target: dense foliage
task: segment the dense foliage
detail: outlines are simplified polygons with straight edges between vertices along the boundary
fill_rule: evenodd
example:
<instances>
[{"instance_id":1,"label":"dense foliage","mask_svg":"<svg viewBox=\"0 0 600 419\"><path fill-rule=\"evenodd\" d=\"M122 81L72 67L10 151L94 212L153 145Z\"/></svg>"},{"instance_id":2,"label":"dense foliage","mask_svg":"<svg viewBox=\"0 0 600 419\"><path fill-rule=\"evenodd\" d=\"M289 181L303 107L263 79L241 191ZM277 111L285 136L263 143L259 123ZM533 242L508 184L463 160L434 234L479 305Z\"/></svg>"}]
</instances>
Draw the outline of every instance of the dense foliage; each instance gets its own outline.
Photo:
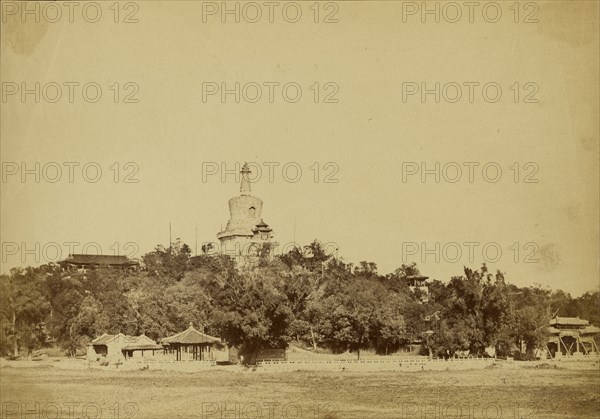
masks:
<instances>
[{"instance_id":1,"label":"dense foliage","mask_svg":"<svg viewBox=\"0 0 600 419\"><path fill-rule=\"evenodd\" d=\"M100 269L81 272L54 265L11 270L10 275L0 275L0 315L2 339L0 345L2 356L52 346L63 348L68 354L73 355L95 337L103 333L145 334L156 339L181 331L191 323L210 334L220 336L229 344L237 346L250 362L260 349L286 347L292 340L314 350L351 351L360 356L360 349L370 349L382 354L390 354L405 344L420 342L424 354L447 356L460 352L483 353L486 348L493 347L500 356L520 350L530 354L545 343L548 323L551 315L578 316L600 325L600 297L597 290L575 298L562 291L550 291L539 286L520 288L506 282L502 272L490 273L484 264L478 271L465 267L463 276L452 277L446 284L436 280L428 281L428 298L420 291L409 287L410 279L420 274L416 265L403 265L390 275L378 275L376 264L367 261L354 266L326 254L318 241L302 248L297 248L271 261L263 259L251 269L237 270L228 256L210 255L192 256L188 246L177 242L167 249L160 246L143 257L143 269L134 272L115 269Z\"/></svg>"}]
</instances>

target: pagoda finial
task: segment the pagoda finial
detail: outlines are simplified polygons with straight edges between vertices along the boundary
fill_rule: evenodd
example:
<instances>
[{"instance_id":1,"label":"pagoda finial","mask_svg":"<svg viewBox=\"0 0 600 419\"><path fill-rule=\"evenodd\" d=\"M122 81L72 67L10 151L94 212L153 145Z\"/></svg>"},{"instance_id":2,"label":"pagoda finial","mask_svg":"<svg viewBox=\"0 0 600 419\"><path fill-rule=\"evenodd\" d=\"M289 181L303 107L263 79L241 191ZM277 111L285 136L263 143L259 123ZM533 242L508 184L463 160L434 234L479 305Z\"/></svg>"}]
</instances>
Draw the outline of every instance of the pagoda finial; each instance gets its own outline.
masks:
<instances>
[{"instance_id":1,"label":"pagoda finial","mask_svg":"<svg viewBox=\"0 0 600 419\"><path fill-rule=\"evenodd\" d=\"M251 171L249 167L247 162L246 161L243 167L242 166L241 174L242 176L240 189L241 195L250 195L251 193L251 183L249 177L251 173Z\"/></svg>"}]
</instances>

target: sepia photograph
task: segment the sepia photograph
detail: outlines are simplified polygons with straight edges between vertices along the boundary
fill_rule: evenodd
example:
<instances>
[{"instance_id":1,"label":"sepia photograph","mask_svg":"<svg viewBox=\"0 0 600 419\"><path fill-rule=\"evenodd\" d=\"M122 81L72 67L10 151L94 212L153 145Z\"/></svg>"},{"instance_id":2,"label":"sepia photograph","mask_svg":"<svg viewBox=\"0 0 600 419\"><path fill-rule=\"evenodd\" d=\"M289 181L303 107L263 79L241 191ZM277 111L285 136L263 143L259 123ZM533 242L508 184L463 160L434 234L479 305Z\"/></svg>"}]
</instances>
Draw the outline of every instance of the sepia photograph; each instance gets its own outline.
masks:
<instances>
[{"instance_id":1,"label":"sepia photograph","mask_svg":"<svg viewBox=\"0 0 600 419\"><path fill-rule=\"evenodd\" d=\"M404 0L100 0L0 1L0 419L598 419L600 411L600 0L498 0L494 1Z\"/></svg>"}]
</instances>

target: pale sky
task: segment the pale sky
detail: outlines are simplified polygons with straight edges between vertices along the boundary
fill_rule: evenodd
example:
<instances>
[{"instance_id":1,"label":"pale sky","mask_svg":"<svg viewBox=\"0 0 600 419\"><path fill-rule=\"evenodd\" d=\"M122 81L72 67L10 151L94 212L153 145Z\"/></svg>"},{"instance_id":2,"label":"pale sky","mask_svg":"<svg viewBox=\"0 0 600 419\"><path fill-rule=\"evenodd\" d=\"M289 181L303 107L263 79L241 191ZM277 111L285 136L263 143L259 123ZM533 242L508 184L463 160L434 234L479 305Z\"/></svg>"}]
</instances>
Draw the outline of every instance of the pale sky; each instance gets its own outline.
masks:
<instances>
[{"instance_id":1,"label":"pale sky","mask_svg":"<svg viewBox=\"0 0 600 419\"><path fill-rule=\"evenodd\" d=\"M115 241L123 255L125 242L135 242L140 256L159 244L167 244L171 222L173 239L178 237L194 248L196 227L199 243L213 241L228 218L227 200L240 192L234 176L211 175L203 182L203 167L212 162L233 169L236 163L255 162L263 168L263 177L253 185L253 193L264 200L262 215L280 243L320 241L335 243L345 261L376 261L381 273L391 272L405 262L416 261L424 275L444 281L461 274L463 265L478 267L485 259L481 248L500 247L503 257L487 266L504 271L508 281L524 287L536 283L578 294L599 287L598 86L598 3L578 1L537 3L536 23L521 22L530 11L521 10L517 24L509 2L502 2L502 17L495 23L487 22L476 9L472 24L464 16L458 23L421 21L421 14L404 15L402 2L338 2L335 24L321 21L336 9L321 10L316 24L311 3L301 3L302 16L297 23L287 23L277 8L271 24L265 15L257 23L221 21L219 14L202 17L202 2L138 1L137 23L114 23L114 11L104 2L102 19L88 24L76 9L73 24L65 16L57 22L22 23L19 11L3 14L1 41L2 231L2 273L14 266L35 265L35 257L52 259L57 246L66 258L71 241L79 254L86 243L98 243L104 253L113 254ZM403 169L436 165L451 169L457 165L465 169L457 183L411 175L403 183ZM223 104L219 94L203 98L203 82L233 87L237 81L251 98L257 82L264 95L255 103L229 95ZM464 96L455 103L417 94L403 99L403 85L434 87L437 81L452 96L457 82ZM96 82L103 91L97 104L83 100L81 86ZM287 103L280 88L287 83L297 83L303 90L297 103ZM496 104L485 101L480 86L495 82L503 91ZM85 182L80 168L89 163L103 170L98 183ZM288 163L299 165L303 172L296 184L285 180L281 168ZM483 180L482 166L502 168L498 183ZM30 174L22 184L20 169L24 161L30 169L40 164L40 183ZM21 99L21 87L32 89L40 82L40 104L32 94ZM136 84L138 103L122 103L133 88L128 82ZM56 164L64 169L56 184L49 182ZM269 162L279 163L271 183L267 177ZM473 183L468 180L467 162L476 163ZM51 104L55 84L61 86L62 98ZM335 86L337 103L322 103ZM470 104L466 83L478 83ZM273 104L268 101L269 82L276 83ZM73 104L68 102L69 81L75 85ZM137 167L136 183L122 182ZM66 164L77 164L71 184ZM337 183L323 182L335 168ZM473 242L475 255L471 264L468 243ZM538 103L523 103L531 92ZM119 83L118 104L114 101L115 83ZM319 83L318 104L314 99L315 82ZM120 10L119 21L134 10ZM25 252L39 244L37 255ZM440 261L432 252L438 242ZM535 263L524 262L532 251ZM455 258L457 245L463 256ZM519 182L513 180L518 166ZM515 104L515 82L519 96Z\"/></svg>"}]
</instances>

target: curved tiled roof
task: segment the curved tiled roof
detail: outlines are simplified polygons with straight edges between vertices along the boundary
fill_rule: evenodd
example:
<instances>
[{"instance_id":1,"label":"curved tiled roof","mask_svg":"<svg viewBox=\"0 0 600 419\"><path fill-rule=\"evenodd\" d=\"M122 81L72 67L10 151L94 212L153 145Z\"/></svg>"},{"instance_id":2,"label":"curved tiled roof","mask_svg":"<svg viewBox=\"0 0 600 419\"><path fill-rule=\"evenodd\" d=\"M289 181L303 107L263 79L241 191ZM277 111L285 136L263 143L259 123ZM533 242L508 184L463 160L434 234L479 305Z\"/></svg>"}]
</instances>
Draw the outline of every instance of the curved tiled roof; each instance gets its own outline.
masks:
<instances>
[{"instance_id":1,"label":"curved tiled roof","mask_svg":"<svg viewBox=\"0 0 600 419\"><path fill-rule=\"evenodd\" d=\"M588 326L584 328L583 327L582 332L584 334L593 334L600 333L600 328L593 326Z\"/></svg>"},{"instance_id":2,"label":"curved tiled roof","mask_svg":"<svg viewBox=\"0 0 600 419\"><path fill-rule=\"evenodd\" d=\"M92 345L105 345L113 342L117 343L118 342L123 343L128 345L156 345L156 342L151 339L143 334L138 336L130 336L120 333L112 335L105 333L91 342Z\"/></svg>"},{"instance_id":3,"label":"curved tiled roof","mask_svg":"<svg viewBox=\"0 0 600 419\"><path fill-rule=\"evenodd\" d=\"M589 322L587 320L581 319L577 317L559 317L557 316L552 319L551 318L550 324L552 325L575 326L588 326Z\"/></svg>"},{"instance_id":4,"label":"curved tiled roof","mask_svg":"<svg viewBox=\"0 0 600 419\"><path fill-rule=\"evenodd\" d=\"M255 225L258 227L268 227L268 224L265 223L263 219L261 219L259 223Z\"/></svg>"},{"instance_id":5,"label":"curved tiled roof","mask_svg":"<svg viewBox=\"0 0 600 419\"><path fill-rule=\"evenodd\" d=\"M192 326L184 331L179 333L162 339L160 343L173 343L190 344L211 343L220 342L220 339L203 333L197 330Z\"/></svg>"},{"instance_id":6,"label":"curved tiled roof","mask_svg":"<svg viewBox=\"0 0 600 419\"><path fill-rule=\"evenodd\" d=\"M138 344L130 344L125 346L120 349L125 350L162 350L163 348L162 346L154 343L153 344L147 343L140 343Z\"/></svg>"},{"instance_id":7,"label":"curved tiled roof","mask_svg":"<svg viewBox=\"0 0 600 419\"><path fill-rule=\"evenodd\" d=\"M137 262L129 259L125 256L121 255L99 255L77 254L70 254L63 262L71 264L82 265L112 266L134 266L140 264Z\"/></svg>"}]
</instances>

